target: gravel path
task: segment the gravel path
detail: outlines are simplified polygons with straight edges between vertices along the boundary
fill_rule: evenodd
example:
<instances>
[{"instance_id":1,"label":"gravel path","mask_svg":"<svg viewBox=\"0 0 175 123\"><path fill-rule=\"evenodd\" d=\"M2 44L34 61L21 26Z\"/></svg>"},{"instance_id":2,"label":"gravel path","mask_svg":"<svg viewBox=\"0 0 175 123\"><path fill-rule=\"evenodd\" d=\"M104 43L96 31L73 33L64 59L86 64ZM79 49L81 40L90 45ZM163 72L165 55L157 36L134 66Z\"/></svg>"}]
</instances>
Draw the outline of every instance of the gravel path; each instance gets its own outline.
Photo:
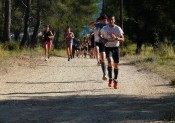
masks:
<instances>
[{"instance_id":1,"label":"gravel path","mask_svg":"<svg viewBox=\"0 0 175 123\"><path fill-rule=\"evenodd\" d=\"M102 80L101 68L96 65L96 61L92 59L86 59L82 58L78 59L74 59L69 63L65 57L51 57L50 61L44 62L42 58L38 58L31 61L30 59L26 58L10 61L8 68L2 67L0 77L0 123L60 123L98 123L139 122L137 123L146 122L157 122L162 121L167 112L173 110L175 107L175 88L170 86L168 81L163 79L159 76L148 71L144 71L122 60L120 64L119 83L119 88L116 90L107 86L108 82Z\"/></svg>"}]
</instances>

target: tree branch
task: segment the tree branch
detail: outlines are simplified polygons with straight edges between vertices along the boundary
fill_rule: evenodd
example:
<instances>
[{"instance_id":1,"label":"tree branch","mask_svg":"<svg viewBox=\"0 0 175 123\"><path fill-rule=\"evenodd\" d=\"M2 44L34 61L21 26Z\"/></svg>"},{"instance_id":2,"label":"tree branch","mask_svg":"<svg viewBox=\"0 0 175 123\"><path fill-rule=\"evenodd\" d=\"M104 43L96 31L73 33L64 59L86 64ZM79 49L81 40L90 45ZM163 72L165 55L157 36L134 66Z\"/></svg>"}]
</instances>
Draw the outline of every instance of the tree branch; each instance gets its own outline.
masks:
<instances>
[{"instance_id":1,"label":"tree branch","mask_svg":"<svg viewBox=\"0 0 175 123\"><path fill-rule=\"evenodd\" d=\"M27 5L22 1L24 0L21 0L22 4L27 8Z\"/></svg>"}]
</instances>

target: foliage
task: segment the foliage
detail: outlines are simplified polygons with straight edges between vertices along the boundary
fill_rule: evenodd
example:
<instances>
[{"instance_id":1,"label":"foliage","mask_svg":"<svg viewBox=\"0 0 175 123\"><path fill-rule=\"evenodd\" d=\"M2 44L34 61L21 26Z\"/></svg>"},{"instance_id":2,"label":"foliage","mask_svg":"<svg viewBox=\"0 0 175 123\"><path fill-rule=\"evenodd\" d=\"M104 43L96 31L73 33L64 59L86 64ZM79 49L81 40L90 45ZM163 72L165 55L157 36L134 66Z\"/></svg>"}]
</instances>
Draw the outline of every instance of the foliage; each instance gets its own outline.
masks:
<instances>
[{"instance_id":1,"label":"foliage","mask_svg":"<svg viewBox=\"0 0 175 123\"><path fill-rule=\"evenodd\" d=\"M85 24L89 23L92 18L97 12L97 8L96 3L100 0L81 0L77 1L73 0L51 0L47 1L43 0L40 0L40 4L36 4L38 0L32 0L31 4L29 22L29 27L31 28L35 27L38 20L37 16L37 12L38 8L41 13L40 22L41 22L39 26L39 31L43 30L44 25L48 24L51 25L53 31L54 31L58 38L57 40L59 40L63 39L63 37L64 31L66 26L69 25L72 27L73 32L74 32L76 37L78 37L79 32L83 29ZM21 40L20 33L20 32L24 30L24 23L27 1L21 0L14 0L16 1L12 1L12 16L11 33L14 33L15 37L15 40L19 41L20 38ZM2 16L4 11L1 11L3 8L2 2L0 2L0 12L0 16ZM3 20L0 19L0 23L2 21L0 24L0 32L3 27ZM29 46L30 42L30 40L29 39L28 44ZM34 33L38 33L40 32L36 31ZM28 33L33 33L32 31Z\"/></svg>"},{"instance_id":2,"label":"foliage","mask_svg":"<svg viewBox=\"0 0 175 123\"><path fill-rule=\"evenodd\" d=\"M14 41L10 41L12 42L6 42L2 44L1 45L1 50L14 51L19 51L20 47L19 49L19 43Z\"/></svg>"},{"instance_id":3,"label":"foliage","mask_svg":"<svg viewBox=\"0 0 175 123\"><path fill-rule=\"evenodd\" d=\"M140 37L139 39L137 38L137 42L146 43L151 43L154 48L158 47L157 46L157 42L164 42L167 40L171 41L171 42L175 39L173 33L175 32L174 27L174 17L171 15L174 15L174 9L172 8L172 4L174 4L174 1L170 0L160 0L162 1L157 0L151 1L153 0L141 0L143 1L137 0L129 0L126 2L125 9L126 15L128 19L126 20L127 24L129 20L130 22L130 18L132 18L132 23L129 24L130 26L135 25L135 27L133 31L130 30L132 27L129 27L130 33L128 31L129 35L134 35L132 34L134 30L135 32L136 37ZM127 30L128 26L124 29Z\"/></svg>"},{"instance_id":4,"label":"foliage","mask_svg":"<svg viewBox=\"0 0 175 123\"><path fill-rule=\"evenodd\" d=\"M165 76L166 77L171 81L172 81L175 79L174 74L175 76L175 54L174 49L172 45L173 44L166 43L162 43L157 45L160 47L157 47L156 52L151 45L145 46L144 45L143 51L141 54L137 55L135 54L134 50L136 47L136 45L130 45L126 47L128 48L124 48L124 53L122 48L121 53L121 54L125 54L125 55L124 59L129 62L147 70L151 70L152 71L160 74Z\"/></svg>"},{"instance_id":5,"label":"foliage","mask_svg":"<svg viewBox=\"0 0 175 123\"><path fill-rule=\"evenodd\" d=\"M141 52L142 46L143 44L147 45L151 44L154 49L157 49L159 43L168 41L174 45L175 41L175 12L174 7L175 1L171 0L129 0L125 0L123 5L124 13L124 29L123 29L128 40L133 40L131 41L138 44L136 48L137 53ZM57 36L55 42L62 41L65 28L67 25L71 26L72 30L75 34L76 37L79 37L79 32L84 29L84 25L89 23L90 21L94 20L94 16L96 15L98 9L97 4L101 0L77 0L79 1L71 0L50 0L46 1L44 0L40 0L39 6L37 3L38 0L32 0L31 5L31 10L29 20L29 27L36 27L38 19L38 8L41 15L40 20L39 31L43 30L44 25L49 24L51 25L53 30ZM25 14L26 6L26 1L22 0L12 0L12 16L11 33L14 33L15 37L15 40L19 41L20 32L24 29L24 22L23 24ZM112 14L116 16L116 21L117 25L120 25L120 16L121 0L104 0L105 4L104 8L104 12L108 15ZM4 24L4 10L3 1L1 0L0 3L0 34L2 32ZM37 31L29 33L39 33ZM0 36L0 40L3 38ZM123 45L126 46L126 43Z\"/></svg>"},{"instance_id":6,"label":"foliage","mask_svg":"<svg viewBox=\"0 0 175 123\"><path fill-rule=\"evenodd\" d=\"M175 1L171 0L124 0L123 6L124 12L124 29L125 35L127 35L129 39L136 43L137 43L136 51L140 52L143 44L150 44L155 48L156 48L158 43L161 42L166 42L166 40L171 41L169 42L174 43L175 39L174 32L175 34L175 12L174 7ZM105 0L105 11L108 15L112 14L116 16L117 22L116 22L119 26L120 24L120 4L121 0L108 0L110 1Z\"/></svg>"}]
</instances>

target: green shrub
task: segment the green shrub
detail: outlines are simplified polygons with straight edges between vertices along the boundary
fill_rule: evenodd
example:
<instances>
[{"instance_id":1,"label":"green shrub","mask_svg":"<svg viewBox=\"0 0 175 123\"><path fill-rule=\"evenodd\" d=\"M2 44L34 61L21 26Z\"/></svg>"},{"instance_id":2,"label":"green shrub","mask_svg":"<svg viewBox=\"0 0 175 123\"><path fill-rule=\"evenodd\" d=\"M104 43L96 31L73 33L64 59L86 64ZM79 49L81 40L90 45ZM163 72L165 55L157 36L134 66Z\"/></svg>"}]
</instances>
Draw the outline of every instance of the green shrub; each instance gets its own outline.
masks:
<instances>
[{"instance_id":1,"label":"green shrub","mask_svg":"<svg viewBox=\"0 0 175 123\"><path fill-rule=\"evenodd\" d=\"M174 58L175 52L174 54L174 49L172 44L164 43L159 43L158 46L158 48L157 48L155 53L159 56L162 57L172 57L173 56Z\"/></svg>"},{"instance_id":2,"label":"green shrub","mask_svg":"<svg viewBox=\"0 0 175 123\"><path fill-rule=\"evenodd\" d=\"M127 47L131 45L132 43L131 39L130 41L129 39L126 35L125 37L125 40L123 44L122 45L123 47Z\"/></svg>"},{"instance_id":3,"label":"green shrub","mask_svg":"<svg viewBox=\"0 0 175 123\"><path fill-rule=\"evenodd\" d=\"M19 43L15 41L10 41L12 42L7 42L2 44L2 48L5 50L12 51L17 51L21 48L19 48Z\"/></svg>"},{"instance_id":4,"label":"green shrub","mask_svg":"<svg viewBox=\"0 0 175 123\"><path fill-rule=\"evenodd\" d=\"M20 49L19 44L18 42L14 41L10 42L8 45L8 49L11 51L18 51Z\"/></svg>"},{"instance_id":5,"label":"green shrub","mask_svg":"<svg viewBox=\"0 0 175 123\"><path fill-rule=\"evenodd\" d=\"M175 85L175 79L172 79L170 83L171 85Z\"/></svg>"}]
</instances>

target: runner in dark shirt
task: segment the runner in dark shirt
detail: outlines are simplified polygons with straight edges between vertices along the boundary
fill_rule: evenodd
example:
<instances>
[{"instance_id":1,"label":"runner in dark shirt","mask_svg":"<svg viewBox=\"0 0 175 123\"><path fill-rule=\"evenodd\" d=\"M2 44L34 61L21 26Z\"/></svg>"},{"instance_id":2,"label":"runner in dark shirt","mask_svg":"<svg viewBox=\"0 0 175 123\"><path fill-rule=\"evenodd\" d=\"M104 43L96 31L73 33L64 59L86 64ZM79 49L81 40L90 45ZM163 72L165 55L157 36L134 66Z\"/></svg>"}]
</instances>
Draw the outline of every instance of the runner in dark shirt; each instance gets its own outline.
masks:
<instances>
[{"instance_id":1,"label":"runner in dark shirt","mask_svg":"<svg viewBox=\"0 0 175 123\"><path fill-rule=\"evenodd\" d=\"M52 44L52 40L50 40L54 38L54 36L52 32L49 27L49 25L47 25L46 24L45 29L42 34L43 38L44 38L44 42L45 54L45 61L47 61L50 57L50 52Z\"/></svg>"}]
</instances>

